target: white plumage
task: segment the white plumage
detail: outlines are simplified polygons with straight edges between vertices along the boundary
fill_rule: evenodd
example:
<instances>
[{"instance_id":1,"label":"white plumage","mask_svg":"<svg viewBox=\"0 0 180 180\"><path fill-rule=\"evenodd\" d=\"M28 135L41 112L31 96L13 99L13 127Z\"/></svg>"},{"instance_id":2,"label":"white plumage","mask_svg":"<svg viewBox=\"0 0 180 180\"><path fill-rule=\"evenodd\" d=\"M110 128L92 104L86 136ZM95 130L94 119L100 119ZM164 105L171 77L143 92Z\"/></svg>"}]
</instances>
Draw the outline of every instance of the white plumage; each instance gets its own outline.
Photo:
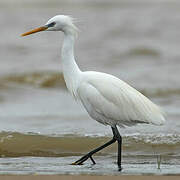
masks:
<instances>
[{"instance_id":1,"label":"white plumage","mask_svg":"<svg viewBox=\"0 0 180 180\"><path fill-rule=\"evenodd\" d=\"M75 98L80 100L91 117L101 123L112 127L113 135L113 139L96 149L90 152L74 163L72 163L77 165L81 164L90 157L94 165L95 163L92 157L93 154L108 146L118 140L118 166L121 171L121 149L122 139L120 135L116 126L117 125L121 127L134 125L138 123L146 123L158 125L162 125L165 121L162 110L156 105L138 91L121 80L111 75L104 73L96 72L92 71L82 72L77 65L74 58L74 41L77 33L77 29L73 23L72 18L63 15L59 15L52 18L43 26L21 35L24 36L41 31L60 31L64 32L64 39L61 56L62 65L63 73L67 88L70 92Z\"/></svg>"},{"instance_id":2,"label":"white plumage","mask_svg":"<svg viewBox=\"0 0 180 180\"><path fill-rule=\"evenodd\" d=\"M137 123L149 123L157 125L162 125L165 120L162 114L162 110L158 106L154 104L147 98L135 89L130 86L126 83L119 79L111 75L103 73L95 72L82 72L82 79L77 88L77 93L79 98L88 112L91 117L104 124L113 126L116 125L122 126L126 125L129 126L133 125Z\"/></svg>"},{"instance_id":3,"label":"white plumage","mask_svg":"<svg viewBox=\"0 0 180 180\"><path fill-rule=\"evenodd\" d=\"M148 123L158 125L162 125L165 121L162 110L158 106L153 103L147 98L135 89L123 81L119 79L114 76L104 73L96 72L92 71L82 72L77 65L74 58L74 53L73 49L74 45L74 41L77 34L77 29L73 22L72 18L68 16L61 15L57 15L50 19L44 26L23 34L22 36L28 35L36 32L45 30L48 31L63 31L65 35L62 50L62 62L64 78L68 89L74 97L79 99L82 103L91 117L101 123L112 126L118 125L123 127L125 125L129 126L133 125L137 123Z\"/></svg>"}]
</instances>

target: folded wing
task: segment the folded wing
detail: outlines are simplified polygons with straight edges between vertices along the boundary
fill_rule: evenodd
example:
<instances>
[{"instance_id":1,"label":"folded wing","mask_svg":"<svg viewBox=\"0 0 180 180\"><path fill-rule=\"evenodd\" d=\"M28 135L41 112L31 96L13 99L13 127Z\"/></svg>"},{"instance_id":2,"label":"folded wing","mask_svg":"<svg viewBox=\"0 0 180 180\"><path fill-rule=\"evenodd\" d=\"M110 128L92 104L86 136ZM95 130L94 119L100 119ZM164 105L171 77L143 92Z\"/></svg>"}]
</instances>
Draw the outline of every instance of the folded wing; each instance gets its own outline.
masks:
<instances>
[{"instance_id":1,"label":"folded wing","mask_svg":"<svg viewBox=\"0 0 180 180\"><path fill-rule=\"evenodd\" d=\"M153 103L147 98L135 89L128 85L128 84L113 76L105 74L97 73L96 75L94 74L88 77L86 81L82 83L78 89L78 95L83 104L90 115L92 117L98 121L104 124L115 125L123 126L124 125L130 126L139 123L148 123L158 125L162 125L165 121L162 110L158 106Z\"/></svg>"}]
</instances>

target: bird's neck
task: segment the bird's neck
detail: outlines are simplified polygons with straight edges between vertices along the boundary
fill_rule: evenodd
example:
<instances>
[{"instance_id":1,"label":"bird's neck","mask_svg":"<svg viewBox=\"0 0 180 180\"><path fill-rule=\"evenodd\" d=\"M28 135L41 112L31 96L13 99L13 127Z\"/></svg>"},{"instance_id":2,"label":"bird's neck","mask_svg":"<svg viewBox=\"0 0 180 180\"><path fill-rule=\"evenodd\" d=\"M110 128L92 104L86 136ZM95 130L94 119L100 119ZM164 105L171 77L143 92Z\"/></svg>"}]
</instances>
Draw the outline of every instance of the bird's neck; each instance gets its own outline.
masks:
<instances>
[{"instance_id":1,"label":"bird's neck","mask_svg":"<svg viewBox=\"0 0 180 180\"><path fill-rule=\"evenodd\" d=\"M68 89L74 97L75 95L76 97L76 91L78 84L80 76L81 71L80 70L78 66L75 61L74 54L74 44L75 38L73 34L67 33L67 34L65 33L64 41L63 43L61 56L62 60L62 65L63 73L66 85Z\"/></svg>"}]
</instances>

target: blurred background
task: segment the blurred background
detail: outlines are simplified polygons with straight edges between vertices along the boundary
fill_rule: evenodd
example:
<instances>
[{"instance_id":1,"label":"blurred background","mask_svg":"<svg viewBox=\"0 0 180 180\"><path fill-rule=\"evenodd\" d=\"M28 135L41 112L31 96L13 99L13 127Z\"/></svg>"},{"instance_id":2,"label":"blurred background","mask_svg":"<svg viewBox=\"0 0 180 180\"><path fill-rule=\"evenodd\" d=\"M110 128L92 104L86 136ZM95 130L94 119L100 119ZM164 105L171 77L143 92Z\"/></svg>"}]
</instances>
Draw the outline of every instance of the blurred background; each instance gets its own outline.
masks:
<instances>
[{"instance_id":1,"label":"blurred background","mask_svg":"<svg viewBox=\"0 0 180 180\"><path fill-rule=\"evenodd\" d=\"M161 145L160 152L174 155L179 157L180 153L180 112L179 108L180 104L180 28L180 2L177 0L111 0L85 0L25 0L0 0L0 120L0 142L1 146L0 150L1 156L38 155L37 151L41 151L43 156L47 155L42 153L47 150L50 156L55 154L62 155L61 152L69 151L80 152L86 152L88 148L83 149L82 140L85 144L84 136L87 137L88 146L90 146L88 138L93 139L92 144L97 144L102 142L104 137L111 137L111 132L110 128L102 125L91 119L80 104L75 102L68 93L62 76L60 52L63 39L63 34L59 32L44 32L25 37L20 37L21 34L31 29L42 25L46 23L48 19L58 14L70 15L75 18L76 25L80 30L75 46L76 60L82 70L89 70L100 71L112 74L125 81L140 91L164 109L167 114L167 121L166 125L159 127L148 125L141 125L119 130L124 138L124 148L127 148L128 152L133 154L140 151L141 154L152 153L152 149L148 148L155 144ZM58 146L46 148L43 144L45 142L41 140L45 137L52 137L50 141L47 140L46 145L52 141L53 137L67 139L58 144L59 140L53 139ZM67 147L66 143L69 136L76 139L77 144L73 144L73 147ZM17 144L21 139L25 144L22 149ZM142 149L135 148L133 144L139 144ZM32 141L37 142L37 146L32 148ZM76 149L78 142L81 148ZM69 139L68 143L72 143L72 139ZM103 137L100 141L97 137ZM115 147L113 152L117 152Z\"/></svg>"}]
</instances>

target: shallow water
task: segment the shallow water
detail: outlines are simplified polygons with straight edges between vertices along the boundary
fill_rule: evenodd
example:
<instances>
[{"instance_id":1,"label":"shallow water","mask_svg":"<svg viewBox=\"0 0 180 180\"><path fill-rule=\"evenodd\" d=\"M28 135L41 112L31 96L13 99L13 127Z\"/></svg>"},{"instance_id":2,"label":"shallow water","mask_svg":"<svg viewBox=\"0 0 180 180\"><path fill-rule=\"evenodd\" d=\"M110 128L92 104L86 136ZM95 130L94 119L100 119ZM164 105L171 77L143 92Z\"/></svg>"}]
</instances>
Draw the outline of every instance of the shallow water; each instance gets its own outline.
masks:
<instances>
[{"instance_id":1,"label":"shallow water","mask_svg":"<svg viewBox=\"0 0 180 180\"><path fill-rule=\"evenodd\" d=\"M180 43L180 13L179 9L180 5L179 1L141 1L137 0L115 1L100 1L96 2L79 0L75 1L35 1L23 1L19 0L15 2L0 0L0 23L1 29L0 56L0 157L0 173L21 174L37 173L56 174L118 174L115 163L116 159L116 145L103 151L96 157L98 164L92 167L90 161L79 167L69 166L69 164L85 153L110 139L112 135L110 128L102 125L91 119L79 103L75 102L67 92L61 71L60 46L64 37L57 32L41 33L23 38L19 35L30 29L43 24L51 17L57 14L70 14L77 19L77 25L81 30L78 37L75 50L78 63L83 70L93 70L106 72L117 76L127 82L147 96L153 101L161 106L167 112L167 121L165 125L158 127L151 125L139 125L119 130L123 137L123 165L124 169L122 173L127 174L179 174L180 154L180 83L179 79L180 55L179 51ZM157 170L157 158L160 154L162 157L161 170Z\"/></svg>"},{"instance_id":2,"label":"shallow water","mask_svg":"<svg viewBox=\"0 0 180 180\"><path fill-rule=\"evenodd\" d=\"M75 157L71 156L72 157L61 157L55 158L51 157L47 158L41 157L34 157L12 158L1 158L0 163L1 161L0 168L0 174L68 174L75 175L80 174L113 175L130 175L128 174L139 175L143 174L150 175L156 174L159 175L179 175L180 164L175 161L175 163L161 164L160 169L158 169L158 166L152 162L152 157L148 159L149 161L144 161L143 157L138 159L138 161L132 163L132 160L124 159L127 161L123 163L123 168L121 172L118 171L115 161L115 156L106 156L106 158L101 156L95 157L98 163L99 164L93 165L89 162L85 164L80 166L71 165L69 164L79 157Z\"/></svg>"}]
</instances>

